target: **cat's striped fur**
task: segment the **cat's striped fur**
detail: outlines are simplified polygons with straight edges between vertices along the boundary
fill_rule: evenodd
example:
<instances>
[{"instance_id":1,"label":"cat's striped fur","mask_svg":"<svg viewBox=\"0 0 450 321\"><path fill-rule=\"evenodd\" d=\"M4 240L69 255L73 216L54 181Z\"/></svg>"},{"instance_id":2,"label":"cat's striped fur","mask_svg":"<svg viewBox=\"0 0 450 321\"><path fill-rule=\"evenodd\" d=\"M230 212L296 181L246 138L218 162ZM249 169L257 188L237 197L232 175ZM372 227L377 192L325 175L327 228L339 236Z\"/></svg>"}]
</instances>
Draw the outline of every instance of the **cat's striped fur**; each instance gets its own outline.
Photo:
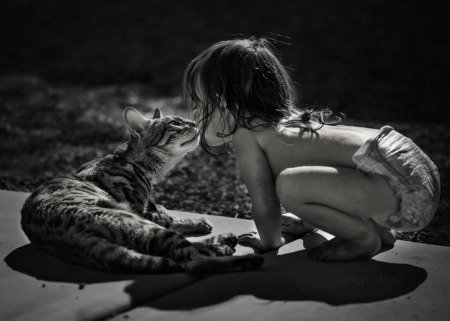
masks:
<instances>
[{"instance_id":1,"label":"cat's striped fur","mask_svg":"<svg viewBox=\"0 0 450 321\"><path fill-rule=\"evenodd\" d=\"M182 234L211 232L212 224L205 219L195 220L175 218L169 215L163 206L156 205L149 200L151 188L178 160L198 146L198 130L194 123L179 117L162 116L158 108L152 119L147 119L132 108L126 108L125 121L131 133L130 140L116 149L114 154L90 162L82 166L75 175L54 179L40 186L26 201L23 207L21 225L31 242L38 248L68 262L110 271L146 273L165 273L183 271L194 273L205 273L255 269L262 265L264 259L258 255L232 256L238 239L234 234L219 235L198 243L190 243Z\"/></svg>"}]
</instances>

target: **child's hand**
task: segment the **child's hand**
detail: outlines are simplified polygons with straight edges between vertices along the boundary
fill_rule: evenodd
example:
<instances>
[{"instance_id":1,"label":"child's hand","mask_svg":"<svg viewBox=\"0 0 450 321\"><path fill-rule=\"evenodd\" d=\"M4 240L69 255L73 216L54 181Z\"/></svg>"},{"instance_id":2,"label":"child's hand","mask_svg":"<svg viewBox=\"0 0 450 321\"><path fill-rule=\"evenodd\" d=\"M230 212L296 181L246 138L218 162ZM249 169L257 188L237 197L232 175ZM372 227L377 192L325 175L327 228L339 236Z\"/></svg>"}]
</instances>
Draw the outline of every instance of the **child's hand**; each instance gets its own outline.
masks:
<instances>
[{"instance_id":1,"label":"child's hand","mask_svg":"<svg viewBox=\"0 0 450 321\"><path fill-rule=\"evenodd\" d=\"M246 233L239 236L238 237L238 242L239 244L244 246L248 246L254 249L256 254L262 254L270 251L275 249L277 248L272 248L268 249L263 247L259 234L255 231L251 231L253 232ZM281 244L280 247L284 245L286 242L284 238L282 236L281 240Z\"/></svg>"}]
</instances>

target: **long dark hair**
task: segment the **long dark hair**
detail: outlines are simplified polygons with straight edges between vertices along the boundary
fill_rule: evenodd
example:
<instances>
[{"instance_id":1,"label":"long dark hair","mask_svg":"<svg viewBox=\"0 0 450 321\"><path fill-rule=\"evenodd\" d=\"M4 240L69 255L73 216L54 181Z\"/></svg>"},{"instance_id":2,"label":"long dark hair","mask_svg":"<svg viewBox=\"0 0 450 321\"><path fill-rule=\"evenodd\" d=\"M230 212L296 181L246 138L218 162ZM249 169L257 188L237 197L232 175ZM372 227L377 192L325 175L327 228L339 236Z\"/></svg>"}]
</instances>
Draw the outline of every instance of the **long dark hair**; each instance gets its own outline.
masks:
<instances>
[{"instance_id":1,"label":"long dark hair","mask_svg":"<svg viewBox=\"0 0 450 321\"><path fill-rule=\"evenodd\" d=\"M237 39L219 42L213 45L203 52L190 63L185 72L183 83L184 100L189 111L200 107L200 113L196 113L195 120L201 130L201 138L200 143L203 149L213 155L212 149L205 140L204 134L210 122L214 111L222 106L235 120L233 127L229 133L217 133L217 137L226 137L232 135L239 126L250 129L261 126L268 127L274 125L278 128L299 126L314 130L328 124L327 120L332 113L330 110L299 109L295 107L296 103L296 95L293 81L285 68L281 63L271 42L267 39L251 37L246 39ZM311 121L319 122L319 127L314 129L311 125ZM256 126L254 120L258 120Z\"/></svg>"}]
</instances>

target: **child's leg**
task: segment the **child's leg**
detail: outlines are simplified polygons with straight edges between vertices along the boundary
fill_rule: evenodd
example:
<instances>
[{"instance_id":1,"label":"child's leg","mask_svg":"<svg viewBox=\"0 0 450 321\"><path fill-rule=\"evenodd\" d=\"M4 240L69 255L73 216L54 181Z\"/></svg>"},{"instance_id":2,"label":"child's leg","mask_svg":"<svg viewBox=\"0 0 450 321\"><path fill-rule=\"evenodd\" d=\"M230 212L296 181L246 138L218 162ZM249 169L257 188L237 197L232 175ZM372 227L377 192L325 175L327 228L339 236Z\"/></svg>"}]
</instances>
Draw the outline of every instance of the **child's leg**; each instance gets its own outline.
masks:
<instances>
[{"instance_id":1,"label":"child's leg","mask_svg":"<svg viewBox=\"0 0 450 321\"><path fill-rule=\"evenodd\" d=\"M399 202L385 178L377 175L365 173L355 169L335 167L313 166L303 166L289 169L282 172L277 179L277 195L282 205L290 212L298 216L310 224L336 236L336 238L322 244L309 252L313 259L327 261L341 261L372 256L380 249L380 239L375 230L361 217L370 218L385 214L391 214L398 210Z\"/></svg>"}]
</instances>

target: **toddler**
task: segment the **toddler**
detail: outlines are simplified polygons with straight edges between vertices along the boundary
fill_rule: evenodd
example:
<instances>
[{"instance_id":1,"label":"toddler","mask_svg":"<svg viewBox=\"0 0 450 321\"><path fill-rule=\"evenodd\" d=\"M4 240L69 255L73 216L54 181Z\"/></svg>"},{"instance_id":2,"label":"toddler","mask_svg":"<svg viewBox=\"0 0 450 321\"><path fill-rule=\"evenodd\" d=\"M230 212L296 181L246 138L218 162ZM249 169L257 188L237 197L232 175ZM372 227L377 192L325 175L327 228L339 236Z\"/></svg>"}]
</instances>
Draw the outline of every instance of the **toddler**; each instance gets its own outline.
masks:
<instances>
[{"instance_id":1,"label":"toddler","mask_svg":"<svg viewBox=\"0 0 450 321\"><path fill-rule=\"evenodd\" d=\"M440 182L437 167L412 141L388 126L376 129L340 125L342 117L336 117L328 110L299 109L295 107L295 92L292 80L267 39L250 38L218 42L196 57L186 69L183 85L186 104L193 112L201 134L201 146L211 153L211 147L231 142L236 155L242 177L248 189L252 205L252 213L258 232L241 235L239 241L253 246L264 252L278 248L286 243L281 233L307 234L318 228L336 236L309 251L308 256L316 260L330 262L369 258L376 254L382 245L394 245L397 231L412 231L424 228L431 220L437 208L440 192ZM280 205L292 214L282 215Z\"/></svg>"}]
</instances>

